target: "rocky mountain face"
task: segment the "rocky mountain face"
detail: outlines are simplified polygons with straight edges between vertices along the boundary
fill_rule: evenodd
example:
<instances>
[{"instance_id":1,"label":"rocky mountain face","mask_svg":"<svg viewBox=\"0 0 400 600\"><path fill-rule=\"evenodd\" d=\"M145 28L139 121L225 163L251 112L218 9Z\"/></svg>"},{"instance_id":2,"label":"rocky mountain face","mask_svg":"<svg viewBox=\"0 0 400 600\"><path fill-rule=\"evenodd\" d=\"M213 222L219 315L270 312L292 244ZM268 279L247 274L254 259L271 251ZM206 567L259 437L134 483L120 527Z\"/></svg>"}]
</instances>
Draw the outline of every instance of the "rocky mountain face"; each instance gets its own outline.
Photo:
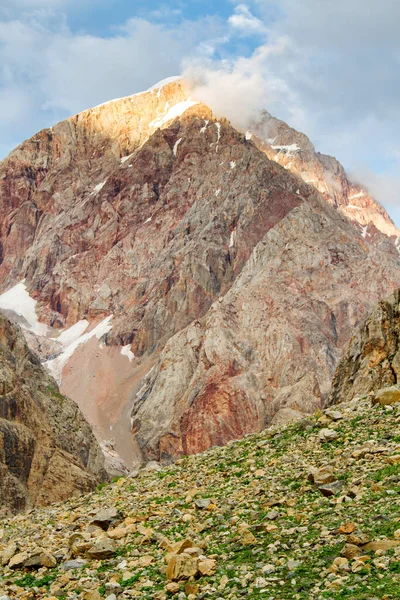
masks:
<instances>
[{"instance_id":1,"label":"rocky mountain face","mask_svg":"<svg viewBox=\"0 0 400 600\"><path fill-rule=\"evenodd\" d=\"M183 453L194 453L264 427L282 410L312 411L324 401L341 352L354 327L380 298L400 285L400 259L394 243L398 234L385 211L369 198L367 210L348 212L349 201L362 208L363 198L349 182L337 161L316 154L308 140L265 114L256 135L241 133L195 100L180 79L143 93L91 109L38 134L17 148L0 166L0 292L0 306L25 327L32 345L61 384L61 390L76 401L102 441L114 437L117 450L128 460L135 456L168 460ZM307 178L318 171L318 185L308 185L297 173ZM282 149L295 143L303 149ZM326 181L324 196L317 190Z\"/></svg>"},{"instance_id":2,"label":"rocky mountain face","mask_svg":"<svg viewBox=\"0 0 400 600\"><path fill-rule=\"evenodd\" d=\"M364 238L374 239L386 244L386 249L390 248L384 235L390 237L393 245L392 250L397 252L398 237L400 233L383 207L370 196L367 190L359 184L350 181L343 167L334 157L316 152L314 146L306 135L293 129L283 122L275 118L266 111L262 111L261 117L253 123L247 133L247 137L254 140L258 147L267 154L270 159L277 162L317 189L325 199L358 225Z\"/></svg>"},{"instance_id":3,"label":"rocky mountain face","mask_svg":"<svg viewBox=\"0 0 400 600\"><path fill-rule=\"evenodd\" d=\"M56 383L43 367L36 356L29 350L19 327L11 324L4 316L0 315L0 479L1 517L38 505L46 505L51 502L64 500L79 493L91 491L100 481L107 480L102 453L88 425L74 402L60 394Z\"/></svg>"},{"instance_id":4,"label":"rocky mountain face","mask_svg":"<svg viewBox=\"0 0 400 600\"><path fill-rule=\"evenodd\" d=\"M400 290L396 290L389 298L380 301L376 307L356 331L350 342L347 350L340 361L336 371L329 397L329 403L333 404L367 394L373 394L382 389L391 388L400 384ZM398 393L400 397L400 389Z\"/></svg>"}]
</instances>

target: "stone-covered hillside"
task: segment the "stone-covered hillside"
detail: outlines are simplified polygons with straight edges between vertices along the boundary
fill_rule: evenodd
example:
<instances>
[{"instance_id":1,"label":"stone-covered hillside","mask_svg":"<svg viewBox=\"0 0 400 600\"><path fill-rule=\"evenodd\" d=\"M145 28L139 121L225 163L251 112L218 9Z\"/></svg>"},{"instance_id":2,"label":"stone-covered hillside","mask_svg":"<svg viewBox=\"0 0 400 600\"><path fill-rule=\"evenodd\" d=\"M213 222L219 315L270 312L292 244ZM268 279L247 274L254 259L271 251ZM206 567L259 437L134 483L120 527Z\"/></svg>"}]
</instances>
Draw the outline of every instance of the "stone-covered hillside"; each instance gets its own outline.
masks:
<instances>
[{"instance_id":1,"label":"stone-covered hillside","mask_svg":"<svg viewBox=\"0 0 400 600\"><path fill-rule=\"evenodd\" d=\"M162 469L154 464L128 478L123 478L84 497L16 517L0 523L0 548L3 566L0 570L0 595L7 598L85 600L142 598L164 600L171 597L180 600L262 598L285 600L397 599L400 580L400 513L397 498L400 491L400 404L389 406L374 405L369 398L358 398L282 429L272 428L221 448L213 448L201 455L182 458L173 465Z\"/></svg>"},{"instance_id":2,"label":"stone-covered hillside","mask_svg":"<svg viewBox=\"0 0 400 600\"><path fill-rule=\"evenodd\" d=\"M79 493L91 491L100 482L105 480L104 458L88 424L73 401L59 393L58 385L42 366L37 358L28 348L21 330L0 314L0 516L28 509L35 505L45 505L51 502L64 500Z\"/></svg>"}]
</instances>

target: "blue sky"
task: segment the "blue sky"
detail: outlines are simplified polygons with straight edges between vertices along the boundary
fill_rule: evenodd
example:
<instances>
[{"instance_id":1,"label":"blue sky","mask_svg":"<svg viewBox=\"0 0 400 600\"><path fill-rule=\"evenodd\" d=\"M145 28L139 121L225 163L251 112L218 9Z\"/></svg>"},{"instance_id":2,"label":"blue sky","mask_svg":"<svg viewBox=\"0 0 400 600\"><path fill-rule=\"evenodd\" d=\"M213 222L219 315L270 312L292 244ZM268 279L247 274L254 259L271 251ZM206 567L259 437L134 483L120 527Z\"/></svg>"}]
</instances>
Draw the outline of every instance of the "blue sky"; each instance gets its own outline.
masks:
<instances>
[{"instance_id":1,"label":"blue sky","mask_svg":"<svg viewBox=\"0 0 400 600\"><path fill-rule=\"evenodd\" d=\"M8 0L0 9L0 159L16 145L40 129L96 104L145 89L164 77L183 73L204 80L212 108L237 121L246 119L257 109L263 107L307 134L319 150L335 155L355 179L363 181L400 225L400 121L398 113L400 52L400 37L397 30L400 19L400 3L396 0L260 0L236 1L184 0L159 2L154 0Z\"/></svg>"}]
</instances>

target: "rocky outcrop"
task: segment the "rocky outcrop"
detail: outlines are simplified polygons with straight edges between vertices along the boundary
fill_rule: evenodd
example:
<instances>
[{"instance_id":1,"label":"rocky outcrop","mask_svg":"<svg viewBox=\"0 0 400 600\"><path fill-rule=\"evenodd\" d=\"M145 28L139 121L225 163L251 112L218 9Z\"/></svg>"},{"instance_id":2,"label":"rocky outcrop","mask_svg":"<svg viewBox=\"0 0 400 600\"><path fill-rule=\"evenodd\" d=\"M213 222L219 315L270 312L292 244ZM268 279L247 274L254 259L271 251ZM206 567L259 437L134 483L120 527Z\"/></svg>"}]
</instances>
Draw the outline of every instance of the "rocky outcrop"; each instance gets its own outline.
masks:
<instances>
[{"instance_id":1,"label":"rocky outcrop","mask_svg":"<svg viewBox=\"0 0 400 600\"><path fill-rule=\"evenodd\" d=\"M226 119L217 119L207 107L190 99L183 83L176 81L141 94L96 107L40 133L20 146L0 166L0 209L4 217L0 227L0 292L23 282L47 331L30 341L62 383L61 390L76 400L101 440L111 439L120 455L133 436L135 444L126 454L141 454L144 458L169 459L184 452L193 453L262 428L282 407L307 413L325 401L339 356L354 327L380 298L400 285L400 259L392 240L376 230L379 242L341 214L344 203L324 196L280 163L286 137L281 133L280 150L268 159L268 143L235 130ZM317 159L305 137L298 140L307 150L303 163ZM336 166L330 162L324 177Z\"/></svg>"},{"instance_id":2,"label":"rocky outcrop","mask_svg":"<svg viewBox=\"0 0 400 600\"><path fill-rule=\"evenodd\" d=\"M381 301L356 331L350 342L348 349L340 361L335 374L328 400L328 404L333 404L351 399L356 396L372 393L384 388L400 383L400 290L396 290L389 298Z\"/></svg>"},{"instance_id":3,"label":"rocky outcrop","mask_svg":"<svg viewBox=\"0 0 400 600\"><path fill-rule=\"evenodd\" d=\"M314 146L306 135L295 130L285 123L275 118L266 111L262 111L260 117L251 125L247 137L253 140L266 155L300 177L319 191L324 198L359 226L362 236L372 241L383 243L393 252L398 252L396 243L400 233L383 207L360 184L350 181L343 167L334 157L316 152ZM392 245L388 244L387 236L391 237Z\"/></svg>"},{"instance_id":4,"label":"rocky outcrop","mask_svg":"<svg viewBox=\"0 0 400 600\"><path fill-rule=\"evenodd\" d=\"M89 491L106 478L102 453L94 438L89 425L85 421L74 402L60 394L56 382L49 376L36 357L28 348L20 329L0 314L0 482L1 516L29 508L35 505L44 505L66 499L75 494Z\"/></svg>"}]
</instances>

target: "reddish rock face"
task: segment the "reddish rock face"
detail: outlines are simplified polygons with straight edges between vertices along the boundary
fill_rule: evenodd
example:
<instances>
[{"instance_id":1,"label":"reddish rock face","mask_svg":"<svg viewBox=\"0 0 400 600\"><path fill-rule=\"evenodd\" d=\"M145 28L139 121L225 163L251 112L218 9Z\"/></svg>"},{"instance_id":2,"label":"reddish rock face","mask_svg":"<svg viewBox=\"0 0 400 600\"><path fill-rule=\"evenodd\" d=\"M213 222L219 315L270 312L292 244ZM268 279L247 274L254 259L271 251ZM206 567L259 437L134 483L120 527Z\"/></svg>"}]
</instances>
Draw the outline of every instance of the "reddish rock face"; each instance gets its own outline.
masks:
<instances>
[{"instance_id":1,"label":"reddish rock face","mask_svg":"<svg viewBox=\"0 0 400 600\"><path fill-rule=\"evenodd\" d=\"M400 284L400 262L393 240L383 234L378 217L371 237L341 214L352 192L342 168L332 159L315 154L310 142L302 136L303 152L292 167L297 173L317 170L320 182L334 170L345 188L340 200L329 192L324 199L316 189L280 165L283 152L273 147L295 144L288 136L296 134L275 120L280 144L261 140L265 133L260 124L256 139L238 132L224 119L216 119L208 108L189 99L184 84L176 82L150 92L97 107L42 132L16 149L0 166L1 249L0 292L24 279L42 320L55 330L74 325L79 319L88 319L91 327L112 314L111 330L102 337L102 350L95 339L79 347L63 369L62 387L76 400L102 440L114 434L127 457L133 452L122 448L134 436L137 452L159 459L202 450L263 427L282 406L303 411L315 409L325 397L342 348L353 328L375 301ZM382 208L377 208L385 222L392 223ZM275 162L267 158L273 150Z\"/></svg>"}]
</instances>

